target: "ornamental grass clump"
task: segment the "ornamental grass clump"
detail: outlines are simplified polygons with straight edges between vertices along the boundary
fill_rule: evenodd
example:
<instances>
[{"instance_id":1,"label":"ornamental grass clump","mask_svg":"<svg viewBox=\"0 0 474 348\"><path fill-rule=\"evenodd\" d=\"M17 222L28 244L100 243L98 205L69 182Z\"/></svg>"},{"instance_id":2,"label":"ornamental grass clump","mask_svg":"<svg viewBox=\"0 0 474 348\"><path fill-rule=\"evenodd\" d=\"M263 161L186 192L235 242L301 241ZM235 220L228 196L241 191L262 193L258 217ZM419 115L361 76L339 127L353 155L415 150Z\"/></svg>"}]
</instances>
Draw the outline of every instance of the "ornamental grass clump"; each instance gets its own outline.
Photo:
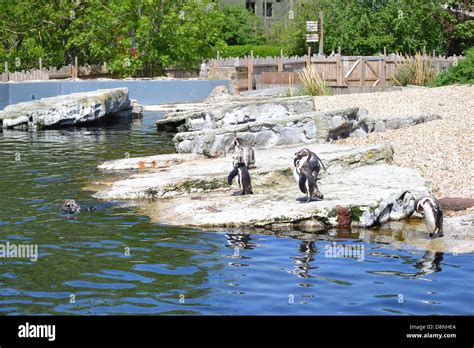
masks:
<instances>
[{"instance_id":1,"label":"ornamental grass clump","mask_svg":"<svg viewBox=\"0 0 474 348\"><path fill-rule=\"evenodd\" d=\"M315 65L311 65L305 68L300 72L298 73L302 86L302 93L313 96L320 96L329 95L329 90L326 84L323 74L318 72Z\"/></svg>"},{"instance_id":2,"label":"ornamental grass clump","mask_svg":"<svg viewBox=\"0 0 474 348\"><path fill-rule=\"evenodd\" d=\"M426 86L437 78L437 72L432 58L417 52L414 58L410 58L403 61L395 61L395 71L393 79L396 85L402 86L411 85Z\"/></svg>"}]
</instances>

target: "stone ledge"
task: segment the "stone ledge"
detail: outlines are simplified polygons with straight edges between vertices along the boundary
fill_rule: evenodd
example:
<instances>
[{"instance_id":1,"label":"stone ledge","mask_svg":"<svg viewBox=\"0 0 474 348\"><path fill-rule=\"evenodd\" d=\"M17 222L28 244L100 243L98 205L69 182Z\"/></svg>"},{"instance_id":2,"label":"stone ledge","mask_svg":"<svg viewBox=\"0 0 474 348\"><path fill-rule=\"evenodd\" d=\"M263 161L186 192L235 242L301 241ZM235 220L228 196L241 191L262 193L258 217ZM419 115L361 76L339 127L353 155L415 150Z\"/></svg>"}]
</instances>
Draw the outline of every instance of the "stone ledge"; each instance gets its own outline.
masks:
<instances>
[{"instance_id":1,"label":"stone ledge","mask_svg":"<svg viewBox=\"0 0 474 348\"><path fill-rule=\"evenodd\" d=\"M110 185L105 185L101 191L94 194L97 198L114 200L147 199L155 197L169 197L210 191L216 189L228 187L225 180L231 168L231 157L214 159L210 159L191 154L173 154L108 161L97 167L103 171L129 170L131 169L143 171L142 173L135 173L126 179L116 181ZM360 147L330 144L320 144L309 147L319 155L326 165L329 175L351 168L382 163L390 163L393 157L393 151L390 146L382 145L373 145ZM256 169L251 170L252 181L254 186L270 186L283 180L293 182L292 171L292 161L295 152L302 148L298 147L276 148L256 152Z\"/></svg>"}]
</instances>

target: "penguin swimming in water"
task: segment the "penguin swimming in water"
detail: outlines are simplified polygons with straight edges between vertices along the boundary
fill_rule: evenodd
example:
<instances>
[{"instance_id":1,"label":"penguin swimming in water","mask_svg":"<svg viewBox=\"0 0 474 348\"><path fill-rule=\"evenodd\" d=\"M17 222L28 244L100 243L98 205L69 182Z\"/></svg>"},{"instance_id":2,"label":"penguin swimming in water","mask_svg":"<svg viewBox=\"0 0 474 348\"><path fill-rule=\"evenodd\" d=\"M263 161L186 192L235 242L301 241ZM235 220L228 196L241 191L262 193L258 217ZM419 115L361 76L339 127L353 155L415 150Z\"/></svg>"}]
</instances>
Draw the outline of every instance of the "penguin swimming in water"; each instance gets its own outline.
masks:
<instances>
[{"instance_id":1,"label":"penguin swimming in water","mask_svg":"<svg viewBox=\"0 0 474 348\"><path fill-rule=\"evenodd\" d=\"M245 163L241 161L241 156L234 156L233 168L229 174L227 181L230 186L234 178L237 177L238 179L239 186L242 190L242 195L249 194L253 194L250 175Z\"/></svg>"},{"instance_id":2,"label":"penguin swimming in water","mask_svg":"<svg viewBox=\"0 0 474 348\"><path fill-rule=\"evenodd\" d=\"M66 214L75 214L79 213L82 209L82 208L79 203L78 203L74 200L65 200L62 207L61 206L61 211ZM89 211L91 212L96 210L95 207L91 206L89 208L85 209L85 211Z\"/></svg>"},{"instance_id":3,"label":"penguin swimming in water","mask_svg":"<svg viewBox=\"0 0 474 348\"><path fill-rule=\"evenodd\" d=\"M246 165L248 169L251 169L256 168L255 161L255 154L254 150L247 141L246 142L243 138L237 137L236 137L232 143L234 147L235 151L235 155L237 155L241 157L241 161Z\"/></svg>"},{"instance_id":4,"label":"penguin swimming in water","mask_svg":"<svg viewBox=\"0 0 474 348\"><path fill-rule=\"evenodd\" d=\"M432 197L423 197L417 201L415 211L425 216L425 222L431 237L444 237L443 228L443 213L442 208L439 202L436 198Z\"/></svg>"},{"instance_id":5,"label":"penguin swimming in water","mask_svg":"<svg viewBox=\"0 0 474 348\"><path fill-rule=\"evenodd\" d=\"M312 198L323 199L323 197L317 185L318 175L321 169L320 163L326 171L326 168L320 158L313 152L306 148L304 148L296 153L295 152L294 164L295 168L294 171L295 179L297 179L301 192L306 194L307 198L307 202L310 202Z\"/></svg>"}]
</instances>

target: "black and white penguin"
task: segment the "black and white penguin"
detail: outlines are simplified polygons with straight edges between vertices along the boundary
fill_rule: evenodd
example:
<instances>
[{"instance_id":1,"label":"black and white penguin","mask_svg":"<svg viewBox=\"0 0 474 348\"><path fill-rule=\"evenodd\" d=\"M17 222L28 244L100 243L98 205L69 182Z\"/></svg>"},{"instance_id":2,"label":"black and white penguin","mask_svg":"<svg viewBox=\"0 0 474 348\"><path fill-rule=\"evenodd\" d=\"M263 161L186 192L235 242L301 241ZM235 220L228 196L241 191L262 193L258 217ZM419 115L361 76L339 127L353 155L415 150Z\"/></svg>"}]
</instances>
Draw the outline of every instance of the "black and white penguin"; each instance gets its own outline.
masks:
<instances>
[{"instance_id":1,"label":"black and white penguin","mask_svg":"<svg viewBox=\"0 0 474 348\"><path fill-rule=\"evenodd\" d=\"M82 209L82 208L79 203L78 203L74 200L65 200L62 207L61 206L61 211L66 214L75 214L79 213ZM84 210L87 211L91 212L96 210L95 207L91 206L88 208Z\"/></svg>"},{"instance_id":2,"label":"black and white penguin","mask_svg":"<svg viewBox=\"0 0 474 348\"><path fill-rule=\"evenodd\" d=\"M424 215L425 221L427 228L430 233L430 237L443 237L443 213L442 208L439 202L436 198L432 197L423 197L417 201L415 211L423 215Z\"/></svg>"},{"instance_id":3,"label":"black and white penguin","mask_svg":"<svg viewBox=\"0 0 474 348\"><path fill-rule=\"evenodd\" d=\"M249 194L253 194L253 188L252 190L251 180L249 172L245 163L240 160L242 159L238 156L234 156L233 168L229 174L227 181L230 186L234 178L237 177L239 186L242 190L242 195Z\"/></svg>"},{"instance_id":4,"label":"black and white penguin","mask_svg":"<svg viewBox=\"0 0 474 348\"><path fill-rule=\"evenodd\" d=\"M326 169L320 158L313 152L306 148L304 148L296 153L295 152L294 165L294 176L298 183L301 192L305 193L307 197L307 202L311 201L312 198L323 199L323 196L319 190L317 183L318 178L317 178L321 168L320 163L326 171Z\"/></svg>"}]
</instances>

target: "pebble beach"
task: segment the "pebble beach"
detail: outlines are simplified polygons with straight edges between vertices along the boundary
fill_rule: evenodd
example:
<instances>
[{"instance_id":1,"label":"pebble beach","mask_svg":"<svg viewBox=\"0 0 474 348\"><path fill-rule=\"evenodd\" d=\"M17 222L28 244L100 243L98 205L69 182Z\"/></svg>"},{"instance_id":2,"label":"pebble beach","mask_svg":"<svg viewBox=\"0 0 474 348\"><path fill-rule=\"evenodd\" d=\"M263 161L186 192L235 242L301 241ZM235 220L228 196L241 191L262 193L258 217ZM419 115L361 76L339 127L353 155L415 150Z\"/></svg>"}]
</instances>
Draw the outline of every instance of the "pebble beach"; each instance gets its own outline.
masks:
<instances>
[{"instance_id":1,"label":"pebble beach","mask_svg":"<svg viewBox=\"0 0 474 348\"><path fill-rule=\"evenodd\" d=\"M430 181L433 193L436 197L457 197L474 198L474 86L468 85L435 88L409 87L394 91L365 94L358 94L317 97L315 102L317 110L327 110L346 107L357 107L368 110L368 117L377 118L402 117L417 114L433 113L442 116L440 120L433 121L402 129L390 130L380 133L370 133L366 138L349 138L338 141L338 143L359 145L380 143L391 144L394 149L394 164L405 167L416 168L424 177Z\"/></svg>"}]
</instances>

